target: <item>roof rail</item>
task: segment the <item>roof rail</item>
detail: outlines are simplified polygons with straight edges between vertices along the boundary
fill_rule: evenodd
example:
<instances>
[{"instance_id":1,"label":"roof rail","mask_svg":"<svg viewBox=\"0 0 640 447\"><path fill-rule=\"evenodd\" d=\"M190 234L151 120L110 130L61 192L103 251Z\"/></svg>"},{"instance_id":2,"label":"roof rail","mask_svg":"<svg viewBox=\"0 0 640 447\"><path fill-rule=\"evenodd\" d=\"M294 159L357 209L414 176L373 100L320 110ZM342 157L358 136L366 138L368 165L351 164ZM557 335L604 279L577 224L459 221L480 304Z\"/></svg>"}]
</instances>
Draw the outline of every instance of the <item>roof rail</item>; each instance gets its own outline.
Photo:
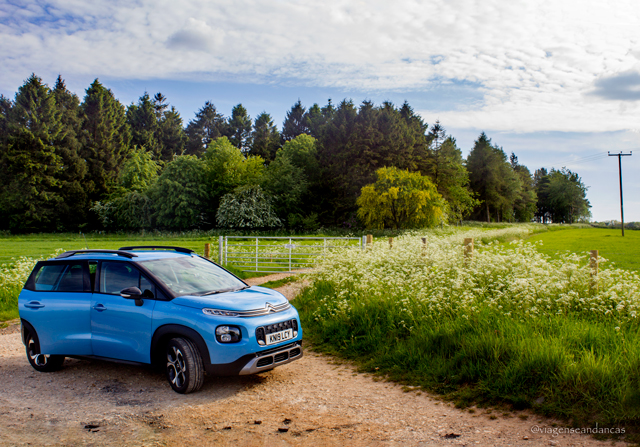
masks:
<instances>
[{"instance_id":1,"label":"roof rail","mask_svg":"<svg viewBox=\"0 0 640 447\"><path fill-rule=\"evenodd\" d=\"M88 253L102 253L117 254L129 258L137 257L137 255L129 252L118 250L112 250L90 249L85 249L83 250L74 250L65 252L57 256L56 259L67 258L77 254Z\"/></svg>"},{"instance_id":2,"label":"roof rail","mask_svg":"<svg viewBox=\"0 0 640 447\"><path fill-rule=\"evenodd\" d=\"M125 250L130 251L128 250L143 249L153 249L151 250L160 249L173 250L177 252L190 254L196 252L193 250L181 247L171 246L149 245L147 246L128 246L119 248L119 250Z\"/></svg>"}]
</instances>

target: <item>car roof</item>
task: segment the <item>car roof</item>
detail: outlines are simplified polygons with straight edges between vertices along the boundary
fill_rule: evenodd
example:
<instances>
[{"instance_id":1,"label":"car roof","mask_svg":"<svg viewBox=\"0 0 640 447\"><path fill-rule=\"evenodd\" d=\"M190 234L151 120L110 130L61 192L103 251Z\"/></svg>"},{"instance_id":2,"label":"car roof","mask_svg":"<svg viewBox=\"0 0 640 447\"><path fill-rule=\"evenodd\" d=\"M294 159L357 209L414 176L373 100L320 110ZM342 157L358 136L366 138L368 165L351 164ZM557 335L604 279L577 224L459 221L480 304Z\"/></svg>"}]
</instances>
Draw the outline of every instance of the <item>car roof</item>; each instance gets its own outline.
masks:
<instances>
[{"instance_id":1,"label":"car roof","mask_svg":"<svg viewBox=\"0 0 640 447\"><path fill-rule=\"evenodd\" d=\"M151 247L148 248L138 247L128 250L107 250L94 249L92 250L76 250L65 252L50 260L57 260L61 261L72 260L114 260L138 262L153 260L172 258L197 256L194 252L188 249L183 249L179 247L158 249ZM175 248L180 248L180 251L176 251Z\"/></svg>"}]
</instances>

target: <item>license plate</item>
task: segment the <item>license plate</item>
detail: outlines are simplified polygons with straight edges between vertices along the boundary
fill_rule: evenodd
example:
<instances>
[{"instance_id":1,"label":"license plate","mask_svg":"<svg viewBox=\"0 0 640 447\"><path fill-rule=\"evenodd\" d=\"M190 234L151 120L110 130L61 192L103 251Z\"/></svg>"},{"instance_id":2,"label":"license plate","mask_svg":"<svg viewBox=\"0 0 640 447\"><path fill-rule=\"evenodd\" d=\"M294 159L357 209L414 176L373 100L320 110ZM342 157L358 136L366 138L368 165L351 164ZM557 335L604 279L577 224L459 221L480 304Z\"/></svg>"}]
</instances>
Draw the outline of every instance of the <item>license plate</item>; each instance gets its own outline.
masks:
<instances>
[{"instance_id":1,"label":"license plate","mask_svg":"<svg viewBox=\"0 0 640 447\"><path fill-rule=\"evenodd\" d=\"M279 343L283 341L288 340L293 338L293 329L288 329L286 330L266 335L266 345L270 345Z\"/></svg>"}]
</instances>

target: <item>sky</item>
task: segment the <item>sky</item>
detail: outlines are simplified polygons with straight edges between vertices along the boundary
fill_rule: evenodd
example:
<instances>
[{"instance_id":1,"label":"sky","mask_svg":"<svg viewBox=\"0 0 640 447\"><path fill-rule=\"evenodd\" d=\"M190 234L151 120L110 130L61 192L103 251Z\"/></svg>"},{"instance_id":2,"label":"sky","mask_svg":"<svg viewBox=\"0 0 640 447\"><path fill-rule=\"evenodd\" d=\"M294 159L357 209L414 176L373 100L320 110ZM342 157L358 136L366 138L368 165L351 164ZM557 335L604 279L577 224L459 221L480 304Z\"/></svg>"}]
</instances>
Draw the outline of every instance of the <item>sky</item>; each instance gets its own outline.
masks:
<instances>
[{"instance_id":1,"label":"sky","mask_svg":"<svg viewBox=\"0 0 640 447\"><path fill-rule=\"evenodd\" d=\"M635 152L622 160L625 221L640 221L640 33L640 8L635 0L425 0L366 1L348 0L210 0L202 1L126 0L63 1L3 0L0 4L0 93L11 98L32 72L52 86L59 74L79 97L96 77L127 106L144 93L162 92L188 122L208 99L227 116L234 105L242 103L253 117L266 110L280 124L289 108L299 99L307 106L350 98L355 102L389 100L400 106L405 100L431 125L438 119L466 155L482 130L509 155L513 151L529 169L566 167L578 173L587 187L594 221L620 220L618 159L606 153Z\"/></svg>"}]
</instances>

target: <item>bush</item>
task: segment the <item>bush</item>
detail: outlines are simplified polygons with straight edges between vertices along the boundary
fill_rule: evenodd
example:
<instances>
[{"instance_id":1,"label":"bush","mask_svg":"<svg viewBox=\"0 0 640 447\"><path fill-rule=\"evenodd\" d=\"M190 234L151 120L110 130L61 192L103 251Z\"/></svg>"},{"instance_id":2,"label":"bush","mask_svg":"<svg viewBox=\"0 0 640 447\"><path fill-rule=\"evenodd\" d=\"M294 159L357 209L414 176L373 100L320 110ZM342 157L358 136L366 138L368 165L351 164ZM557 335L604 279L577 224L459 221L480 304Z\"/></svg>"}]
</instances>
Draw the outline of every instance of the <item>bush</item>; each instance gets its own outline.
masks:
<instances>
[{"instance_id":1,"label":"bush","mask_svg":"<svg viewBox=\"0 0 640 447\"><path fill-rule=\"evenodd\" d=\"M368 250L349 250L326 257L314 279L313 286L296 299L307 337L319 348L359 362L365 369L387 375L398 381L424 387L443 394L461 404L508 404L517 409L530 407L541 414L573 420L574 424L616 427L624 424L628 431L640 431L640 338L640 276L634 272L608 267L604 258L596 281L591 275L587 254L563 254L556 260L538 252L534 245L520 241L505 245L490 242L482 244L481 239L508 239L528 233L535 227L521 226L495 230L479 229L440 236L430 235L423 244L419 234L407 234L396 239L392 249L385 243L377 243ZM464 237L475 237L476 247L473 258L464 260L462 242Z\"/></svg>"},{"instance_id":2,"label":"bush","mask_svg":"<svg viewBox=\"0 0 640 447\"><path fill-rule=\"evenodd\" d=\"M238 188L232 192L223 196L216 217L217 223L219 227L244 229L253 228L273 228L282 226L281 222L272 209L270 197L265 194L259 186L246 186Z\"/></svg>"}]
</instances>

